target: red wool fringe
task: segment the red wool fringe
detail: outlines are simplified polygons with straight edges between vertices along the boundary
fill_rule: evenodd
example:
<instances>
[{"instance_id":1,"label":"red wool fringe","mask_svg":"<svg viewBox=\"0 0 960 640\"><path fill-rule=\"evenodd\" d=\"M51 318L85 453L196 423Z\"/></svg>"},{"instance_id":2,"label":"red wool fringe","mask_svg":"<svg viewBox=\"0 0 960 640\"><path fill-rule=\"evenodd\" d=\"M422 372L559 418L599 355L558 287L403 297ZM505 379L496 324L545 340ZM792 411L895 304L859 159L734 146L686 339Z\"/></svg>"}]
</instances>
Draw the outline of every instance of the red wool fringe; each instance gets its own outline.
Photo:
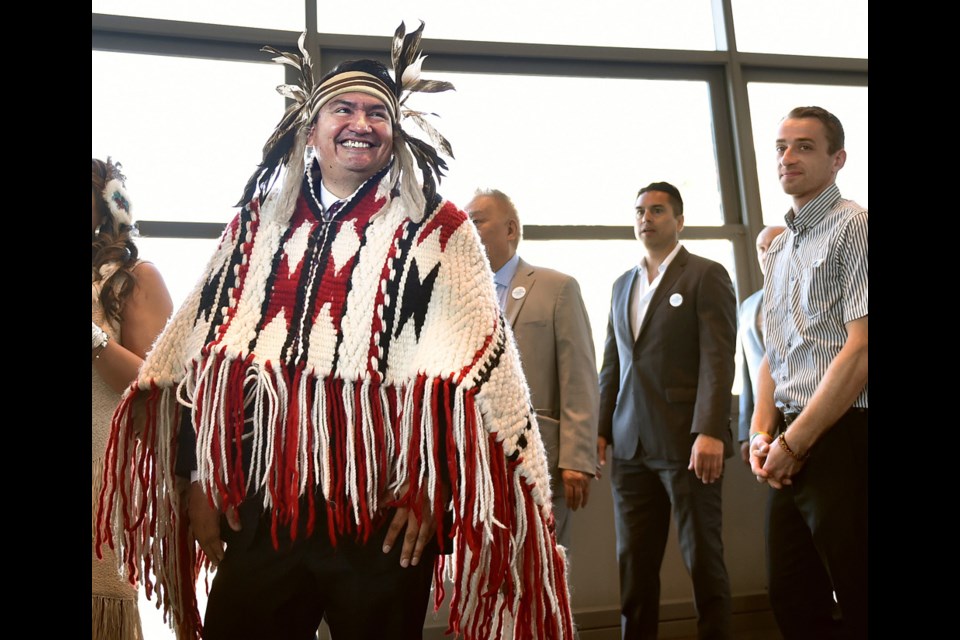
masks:
<instances>
[{"instance_id":1,"label":"red wool fringe","mask_svg":"<svg viewBox=\"0 0 960 640\"><path fill-rule=\"evenodd\" d=\"M422 498L429 489L419 481L421 469L432 468L436 478L425 478L435 486L432 513L445 514L452 497L453 518L449 529L442 515L437 516L437 542L452 540L460 566L453 592L447 633L482 640L501 633L505 615L514 615L514 638L549 638L572 637L564 560L532 495L532 486L520 474L520 457L509 462L496 435L487 433L477 421L476 387L462 392L463 440L460 451L454 436L456 381L420 376L413 382L412 428L407 448L408 490L395 501L422 518ZM301 506L300 473L306 473L307 533L312 534L315 520L315 466L312 457L316 434L311 410L318 392L324 393L330 444L326 464L330 474L332 495L324 497L328 535L332 543L348 535L365 544L383 520L369 513L369 498L382 495L389 484L386 429L391 429L395 453L400 451L402 408L399 389L356 381L351 392L356 494L347 500L347 410L342 379L325 379L319 389L302 364L293 370L265 365L265 375L289 390L286 415L280 412L273 427L273 469L266 484L273 505L271 534L275 546L279 546L279 526L288 527L291 540L296 538ZM158 495L157 463L172 477L176 454L178 420L169 433L158 434L158 416L170 408L160 406L162 390L155 386L146 392L147 421L141 434L135 434L132 413L133 394L126 395L116 413L107 449L104 484L99 497L96 539L98 556L102 544L114 545L111 529L115 504L122 511L123 561L133 581L143 564L146 593L156 591L167 613L172 610L180 638L197 638L202 630L194 588L201 567L208 562L192 540L185 513L170 513L175 539L149 546L157 531L157 518L172 510L171 498ZM246 484L241 441L244 425L243 384L253 358L230 359L222 352L206 355L215 361L196 389L194 420L201 424L204 411L212 411L213 477L207 498L222 509L242 503ZM505 526L491 526L492 541L487 541L482 526L474 527L471 520L479 498L475 483L481 455L477 445L481 436L487 440L495 519ZM224 366L228 368L223 413L207 399ZM449 560L442 555L436 564L434 606L438 610L444 598L443 570ZM372 429L376 478L368 465L364 429ZM425 453L421 426L426 411L434 447ZM169 458L158 462L154 443L161 437L168 439ZM526 530L521 549L514 549L512 536L522 516ZM484 575L477 594L462 592L480 570ZM522 563L519 572L522 584L514 584L510 561L515 554ZM151 567L159 565L166 569L154 585L148 577ZM477 608L462 618L462 606L473 597ZM548 555L546 571L549 584L544 584L544 549ZM301 441L301 419L307 422L305 441ZM517 592L520 596L518 612L511 612ZM305 454L308 462L301 470L298 465ZM125 511L138 502L138 513ZM549 599L549 593L555 594L557 610ZM525 506L522 515L516 512L517 503Z\"/></svg>"}]
</instances>

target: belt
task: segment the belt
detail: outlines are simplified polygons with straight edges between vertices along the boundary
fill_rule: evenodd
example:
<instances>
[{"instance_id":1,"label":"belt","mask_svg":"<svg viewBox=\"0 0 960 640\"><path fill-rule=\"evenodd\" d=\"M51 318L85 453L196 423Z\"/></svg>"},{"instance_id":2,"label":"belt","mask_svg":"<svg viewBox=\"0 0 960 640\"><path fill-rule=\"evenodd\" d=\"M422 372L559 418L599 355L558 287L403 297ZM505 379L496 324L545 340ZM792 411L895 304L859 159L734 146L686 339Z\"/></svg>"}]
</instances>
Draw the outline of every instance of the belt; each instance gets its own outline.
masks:
<instances>
[{"instance_id":1,"label":"belt","mask_svg":"<svg viewBox=\"0 0 960 640\"><path fill-rule=\"evenodd\" d=\"M787 411L780 411L782 417L785 425L785 427L789 427L794 420L801 414L802 408L796 409L791 409Z\"/></svg>"},{"instance_id":2,"label":"belt","mask_svg":"<svg viewBox=\"0 0 960 640\"><path fill-rule=\"evenodd\" d=\"M785 428L790 426L797 418L803 410L803 407L792 407L786 410L779 410L784 422ZM852 407L845 412L844 416L852 414L868 414L868 408Z\"/></svg>"}]
</instances>

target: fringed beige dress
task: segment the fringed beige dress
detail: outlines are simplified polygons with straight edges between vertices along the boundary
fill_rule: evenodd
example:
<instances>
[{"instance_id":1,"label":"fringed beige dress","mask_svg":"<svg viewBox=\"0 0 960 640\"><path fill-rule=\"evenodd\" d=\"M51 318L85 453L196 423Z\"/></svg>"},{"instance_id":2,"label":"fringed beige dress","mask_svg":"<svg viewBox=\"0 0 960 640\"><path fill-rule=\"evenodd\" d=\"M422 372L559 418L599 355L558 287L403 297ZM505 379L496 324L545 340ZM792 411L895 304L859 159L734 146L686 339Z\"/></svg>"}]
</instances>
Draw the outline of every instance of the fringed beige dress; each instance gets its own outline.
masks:
<instances>
[{"instance_id":1,"label":"fringed beige dress","mask_svg":"<svg viewBox=\"0 0 960 640\"><path fill-rule=\"evenodd\" d=\"M98 559L92 544L92 639L97 640L142 640L141 622L138 607L138 589L119 573L117 557L105 544L102 549L103 559ZM93 533L95 538L96 508L102 481L103 459L110 431L111 417L121 397L100 376L94 367L92 374L92 479L93 483L92 502ZM114 340L119 342L121 337L119 324L106 318L99 297L101 281L93 284L92 319Z\"/></svg>"}]
</instances>

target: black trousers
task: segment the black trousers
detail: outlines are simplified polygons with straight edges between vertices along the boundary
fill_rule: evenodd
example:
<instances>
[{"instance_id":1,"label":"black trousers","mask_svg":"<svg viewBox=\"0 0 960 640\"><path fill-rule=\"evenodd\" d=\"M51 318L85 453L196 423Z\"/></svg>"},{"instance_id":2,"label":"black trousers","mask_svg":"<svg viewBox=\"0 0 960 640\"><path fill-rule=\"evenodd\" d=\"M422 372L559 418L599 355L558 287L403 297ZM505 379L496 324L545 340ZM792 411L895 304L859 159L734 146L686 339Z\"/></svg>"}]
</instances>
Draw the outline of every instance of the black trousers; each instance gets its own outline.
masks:
<instances>
[{"instance_id":1,"label":"black trousers","mask_svg":"<svg viewBox=\"0 0 960 640\"><path fill-rule=\"evenodd\" d=\"M204 640L313 640L321 620L325 616L334 640L409 640L421 638L438 546L431 540L416 567L401 568L402 532L387 555L381 550L389 524L389 517L364 545L350 538L339 539L334 547L329 540L322 506L318 505L318 516L313 535L307 538L303 529L292 543L288 529L280 528L279 549L273 548L269 516L255 518L248 524L257 531L224 534L227 544L224 558L216 572L208 599L204 622Z\"/></svg>"},{"instance_id":2,"label":"black trousers","mask_svg":"<svg viewBox=\"0 0 960 640\"><path fill-rule=\"evenodd\" d=\"M653 469L640 459L626 460L614 459L611 473L620 577L621 627L623 640L652 640L657 638L660 594L660 571L669 530L671 505L675 516L683 561L692 578L695 604L698 616L698 637L702 640L731 638L731 600L729 579L723 559L722 530L722 481L705 484L684 466L664 469Z\"/></svg>"},{"instance_id":3,"label":"black trousers","mask_svg":"<svg viewBox=\"0 0 960 640\"><path fill-rule=\"evenodd\" d=\"M805 465L792 480L793 484L777 490L771 488L768 502L766 539L771 607L785 640L804 639L817 640L867 638L868 567L867 410L851 410L832 427L813 448ZM835 591L840 613L838 621L833 596Z\"/></svg>"}]
</instances>

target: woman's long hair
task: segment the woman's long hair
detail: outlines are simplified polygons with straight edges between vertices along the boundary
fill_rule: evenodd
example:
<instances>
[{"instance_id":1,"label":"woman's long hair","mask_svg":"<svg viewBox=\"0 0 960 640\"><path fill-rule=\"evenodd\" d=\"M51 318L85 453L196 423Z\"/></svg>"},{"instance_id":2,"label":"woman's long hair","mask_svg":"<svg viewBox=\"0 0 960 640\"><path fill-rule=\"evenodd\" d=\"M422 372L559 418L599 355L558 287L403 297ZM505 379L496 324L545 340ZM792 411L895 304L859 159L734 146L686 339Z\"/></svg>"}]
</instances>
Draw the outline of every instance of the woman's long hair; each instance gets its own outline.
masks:
<instances>
[{"instance_id":1,"label":"woman's long hair","mask_svg":"<svg viewBox=\"0 0 960 640\"><path fill-rule=\"evenodd\" d=\"M104 192L107 184L116 179L121 183L125 182L120 163L113 163L109 156L105 162L96 158L92 158L92 185L93 201L101 217L101 224L92 234L92 260L93 282L102 281L101 267L114 262L119 266L112 275L108 275L101 287L100 302L107 316L119 322L124 302L134 289L136 281L131 269L137 264L138 250L132 238L136 233L135 226L119 221L108 204L107 196ZM123 204L129 212L129 202L124 200Z\"/></svg>"}]
</instances>

